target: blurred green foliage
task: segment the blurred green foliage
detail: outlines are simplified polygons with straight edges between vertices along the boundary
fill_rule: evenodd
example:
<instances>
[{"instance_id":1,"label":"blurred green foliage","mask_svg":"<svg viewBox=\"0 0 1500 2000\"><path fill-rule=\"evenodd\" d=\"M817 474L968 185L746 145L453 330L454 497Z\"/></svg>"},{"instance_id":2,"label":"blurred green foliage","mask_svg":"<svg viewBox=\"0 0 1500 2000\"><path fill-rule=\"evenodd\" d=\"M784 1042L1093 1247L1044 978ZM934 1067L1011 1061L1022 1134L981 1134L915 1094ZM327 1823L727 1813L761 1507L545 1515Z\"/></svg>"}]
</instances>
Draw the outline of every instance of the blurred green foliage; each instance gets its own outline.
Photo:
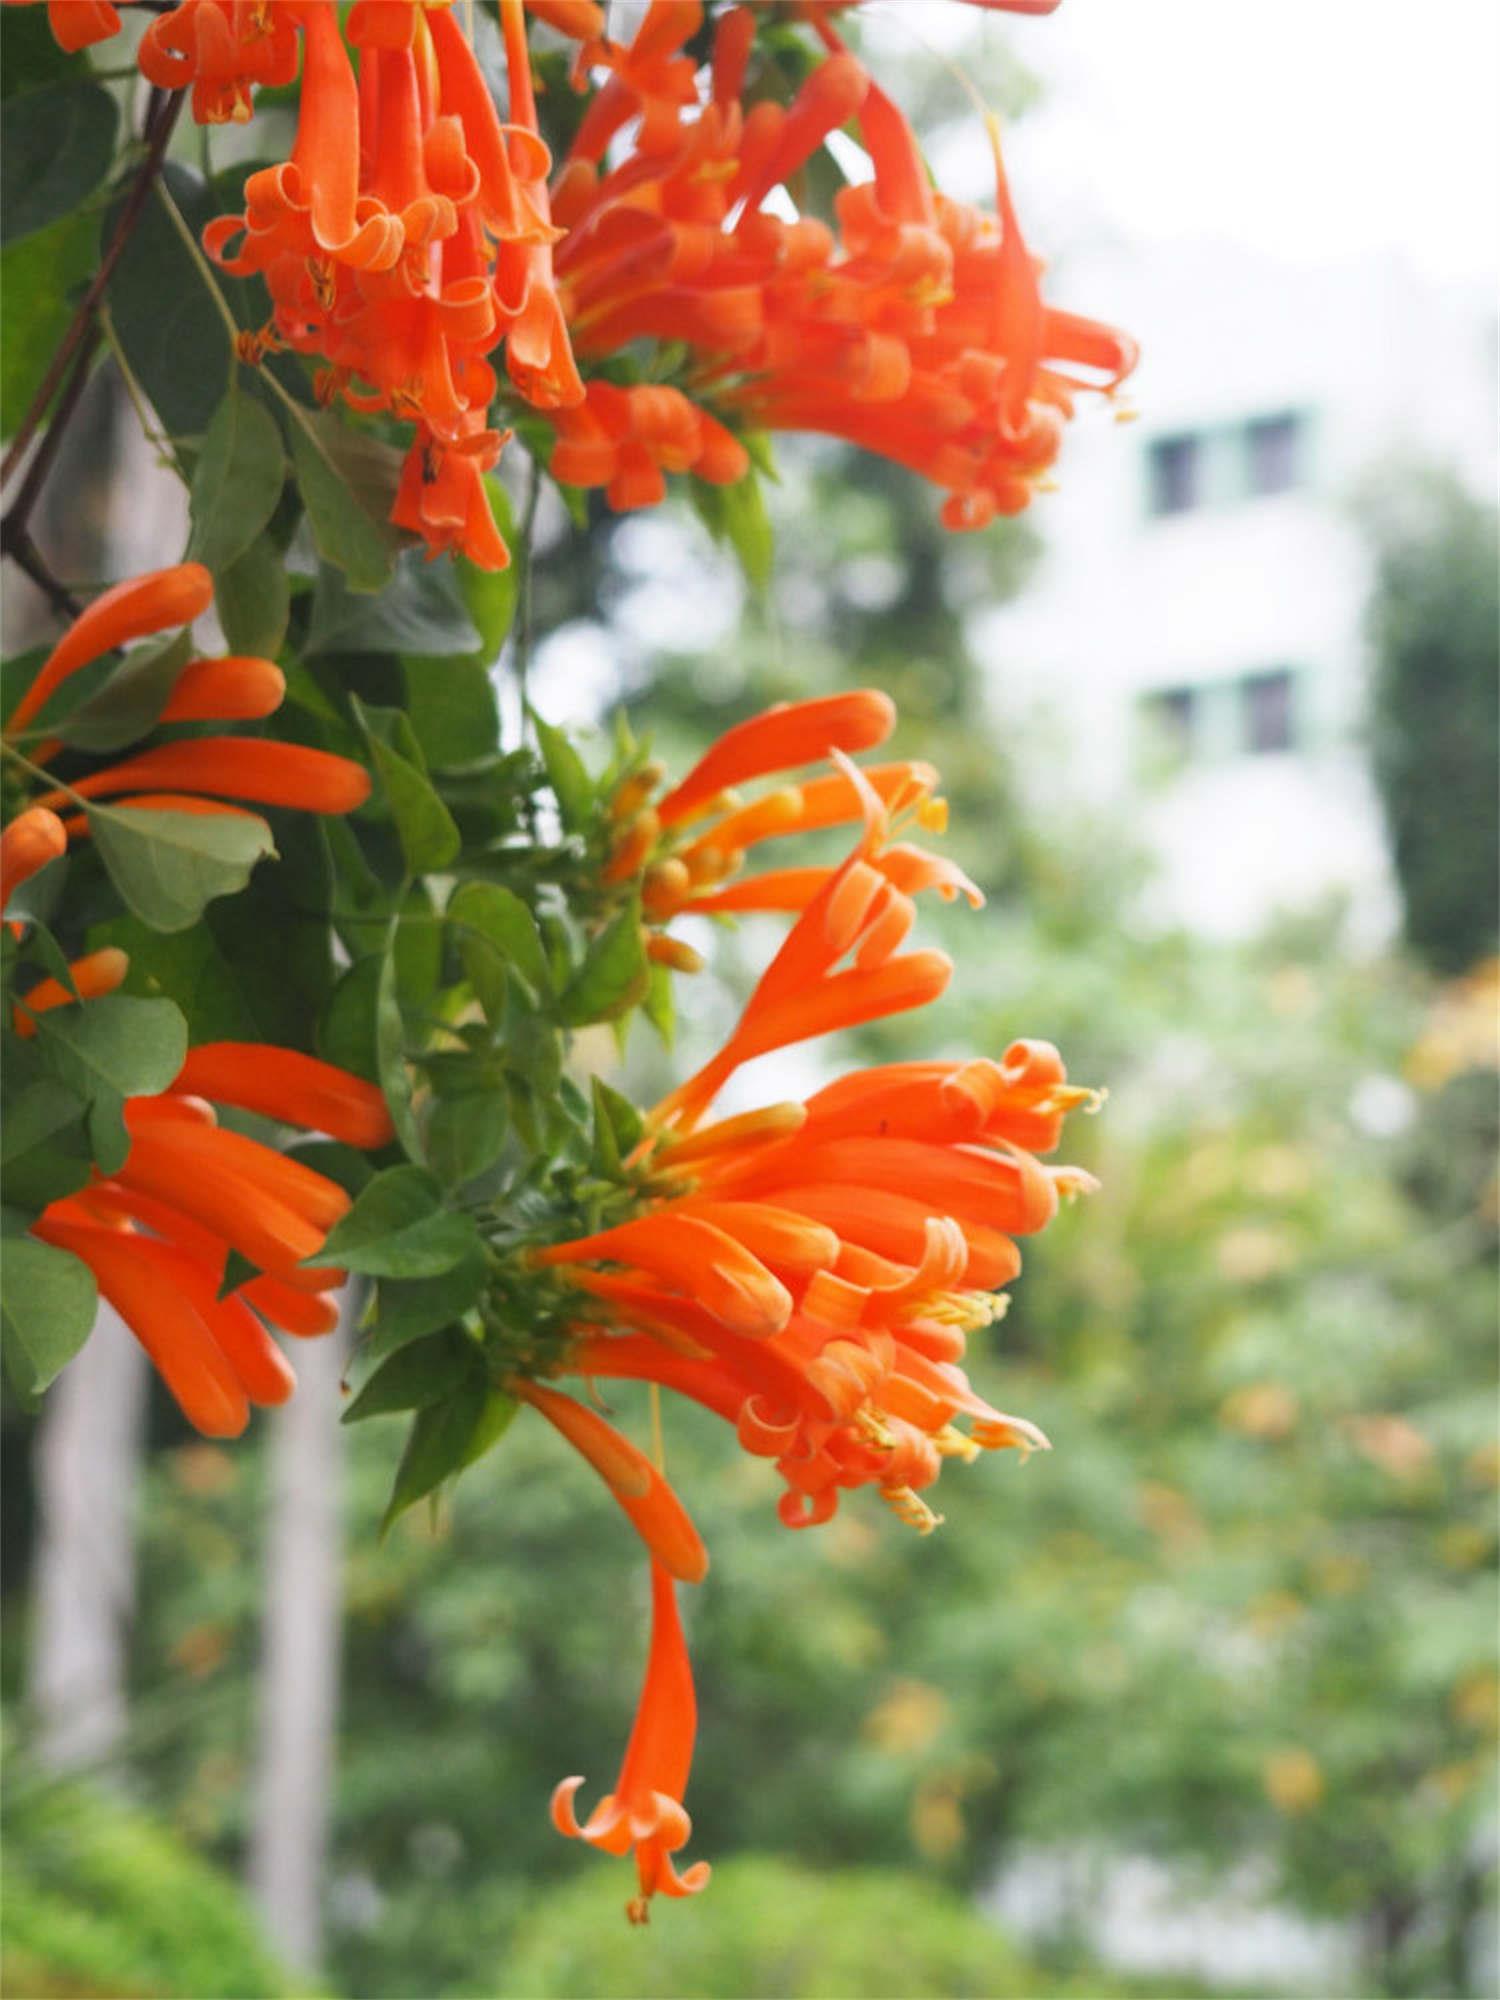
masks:
<instances>
[{"instance_id":1,"label":"blurred green foliage","mask_svg":"<svg viewBox=\"0 0 1500 2000\"><path fill-rule=\"evenodd\" d=\"M631 2000L642 1994L754 1995L769 2000L966 2000L1054 2000L1090 1989L1051 1974L1017 1954L1007 1940L952 1892L895 1870L851 1869L829 1874L765 1857L746 1857L715 1869L712 1910L704 1923L656 1921L643 1933L601 1923L587 1880L577 1880L541 1899L520 1925L493 1992L498 2000ZM1155 1981L1149 1989L1155 2000L1201 1992L1201 1987ZM1112 1987L1117 2000L1148 1989L1134 1981Z\"/></svg>"},{"instance_id":2,"label":"blurred green foliage","mask_svg":"<svg viewBox=\"0 0 1500 2000\"><path fill-rule=\"evenodd\" d=\"M4 1943L0 1981L14 2000L187 2000L273 2000L294 1990L260 1941L254 1920L236 1885L143 1814L109 1794L85 1785L31 1787L13 1776L5 1789L3 1821L5 1856Z\"/></svg>"}]
</instances>

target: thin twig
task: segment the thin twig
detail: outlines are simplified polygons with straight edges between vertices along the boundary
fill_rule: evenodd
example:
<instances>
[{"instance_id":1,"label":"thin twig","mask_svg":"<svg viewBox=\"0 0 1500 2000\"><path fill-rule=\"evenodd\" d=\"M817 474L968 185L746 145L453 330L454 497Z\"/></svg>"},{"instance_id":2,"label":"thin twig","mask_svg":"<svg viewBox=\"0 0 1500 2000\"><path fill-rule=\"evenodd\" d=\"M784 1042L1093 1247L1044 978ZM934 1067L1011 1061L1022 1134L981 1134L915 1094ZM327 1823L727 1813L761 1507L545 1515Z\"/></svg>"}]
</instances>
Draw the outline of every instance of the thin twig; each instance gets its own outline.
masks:
<instances>
[{"instance_id":1,"label":"thin twig","mask_svg":"<svg viewBox=\"0 0 1500 2000\"><path fill-rule=\"evenodd\" d=\"M140 218L149 188L158 174L185 96L181 91L164 94L154 91L145 126L147 151L129 191L109 245L92 280L70 322L0 468L0 483L9 478L26 452L79 348L93 328L97 306ZM25 527L24 516L17 530Z\"/></svg>"},{"instance_id":2,"label":"thin twig","mask_svg":"<svg viewBox=\"0 0 1500 2000\"><path fill-rule=\"evenodd\" d=\"M81 601L53 576L29 535L24 533L8 542L4 552L47 598L52 607L62 616L71 619L77 617L83 608Z\"/></svg>"},{"instance_id":3,"label":"thin twig","mask_svg":"<svg viewBox=\"0 0 1500 2000\"><path fill-rule=\"evenodd\" d=\"M26 472L26 476L12 504L0 521L0 552L10 556L19 547L34 547L29 528L30 514L51 471L67 427L86 387L100 339L97 319L90 324L76 350L73 366L58 400L54 416Z\"/></svg>"}]
</instances>

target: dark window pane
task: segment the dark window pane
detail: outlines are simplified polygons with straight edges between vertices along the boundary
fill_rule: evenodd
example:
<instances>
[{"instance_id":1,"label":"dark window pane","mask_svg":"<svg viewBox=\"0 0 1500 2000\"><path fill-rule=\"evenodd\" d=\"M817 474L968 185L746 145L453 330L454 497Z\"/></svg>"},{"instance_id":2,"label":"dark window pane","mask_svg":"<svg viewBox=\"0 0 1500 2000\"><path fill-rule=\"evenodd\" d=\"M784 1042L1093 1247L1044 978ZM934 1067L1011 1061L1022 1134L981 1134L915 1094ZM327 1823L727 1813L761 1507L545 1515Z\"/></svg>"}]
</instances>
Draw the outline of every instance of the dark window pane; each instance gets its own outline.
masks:
<instances>
[{"instance_id":1,"label":"dark window pane","mask_svg":"<svg viewBox=\"0 0 1500 2000\"><path fill-rule=\"evenodd\" d=\"M1155 515L1166 515L1189 510L1202 503L1202 457L1201 440L1191 434L1154 440L1150 446L1148 462L1150 510Z\"/></svg>"},{"instance_id":2,"label":"dark window pane","mask_svg":"<svg viewBox=\"0 0 1500 2000\"><path fill-rule=\"evenodd\" d=\"M1158 691L1145 697L1145 709L1160 739L1178 756L1186 757L1193 752L1201 723L1201 708L1198 691L1189 686Z\"/></svg>"},{"instance_id":3,"label":"dark window pane","mask_svg":"<svg viewBox=\"0 0 1500 2000\"><path fill-rule=\"evenodd\" d=\"M1293 677L1289 670L1280 669L1248 676L1241 684L1245 749L1252 754L1280 752L1293 749Z\"/></svg>"},{"instance_id":4,"label":"dark window pane","mask_svg":"<svg viewBox=\"0 0 1500 2000\"><path fill-rule=\"evenodd\" d=\"M1256 495L1270 495L1288 490L1299 484L1302 478L1303 422L1296 414L1288 413L1253 421L1247 427L1248 477L1249 492Z\"/></svg>"}]
</instances>

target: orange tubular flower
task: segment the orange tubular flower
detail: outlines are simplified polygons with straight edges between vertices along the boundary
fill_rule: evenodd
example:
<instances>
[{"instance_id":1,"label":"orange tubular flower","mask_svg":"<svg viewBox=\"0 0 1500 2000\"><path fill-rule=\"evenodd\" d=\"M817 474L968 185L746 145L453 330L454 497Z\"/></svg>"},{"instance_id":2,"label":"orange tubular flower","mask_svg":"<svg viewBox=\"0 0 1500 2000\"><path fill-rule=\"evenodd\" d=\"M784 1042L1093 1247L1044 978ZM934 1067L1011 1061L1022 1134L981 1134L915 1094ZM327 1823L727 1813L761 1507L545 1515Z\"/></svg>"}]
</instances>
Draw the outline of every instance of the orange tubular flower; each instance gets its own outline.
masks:
<instances>
[{"instance_id":1,"label":"orange tubular flower","mask_svg":"<svg viewBox=\"0 0 1500 2000\"><path fill-rule=\"evenodd\" d=\"M48 24L54 38L62 49L71 53L109 38L119 31L121 22L117 7L106 0L47 0ZM6 5L33 5L37 0L2 0Z\"/></svg>"},{"instance_id":2,"label":"orange tubular flower","mask_svg":"<svg viewBox=\"0 0 1500 2000\"><path fill-rule=\"evenodd\" d=\"M558 1831L620 1856L634 1849L640 1892L625 1906L631 1923L648 1922L650 1898L657 1893L679 1898L699 1892L709 1880L710 1866L700 1861L679 1873L671 1857L691 1837L691 1822L682 1804L691 1763L696 1727L696 1700L672 1577L660 1563L653 1560L651 1641L645 1681L618 1782L581 1825L575 1816L573 1798L585 1779L576 1776L565 1779L554 1790L550 1812Z\"/></svg>"},{"instance_id":3,"label":"orange tubular flower","mask_svg":"<svg viewBox=\"0 0 1500 2000\"><path fill-rule=\"evenodd\" d=\"M33 1015L61 1006L107 994L117 989L128 972L129 962L126 953L114 947L105 947L72 962L68 968L76 991L72 992L56 978L45 978L27 992L13 1011L13 1028L24 1040L34 1037L36 1030Z\"/></svg>"},{"instance_id":4,"label":"orange tubular flower","mask_svg":"<svg viewBox=\"0 0 1500 2000\"><path fill-rule=\"evenodd\" d=\"M74 781L70 792L87 799L159 787L173 787L185 792L248 799L264 805L295 808L326 814L346 814L365 802L372 786L368 771L351 760L305 746L248 738L206 737L159 745L119 764ZM46 794L41 804L55 807L68 797L65 791Z\"/></svg>"},{"instance_id":5,"label":"orange tubular flower","mask_svg":"<svg viewBox=\"0 0 1500 2000\"><path fill-rule=\"evenodd\" d=\"M226 798L328 813L346 813L364 802L370 791L370 774L356 762L315 749L258 738L214 736L171 740L70 781L36 802L30 812L44 812L67 837L83 837L89 830L85 813L55 821L53 810L76 798L117 798L120 805L185 812L238 812ZM185 624L209 608L214 595L210 573L199 563L184 563L117 584L104 592L69 627L14 710L6 734L13 736L34 723L54 694L74 674L117 646ZM273 663L250 655L191 660L182 668L163 707L159 723L252 720L273 713L285 694L285 678ZM31 749L32 763L48 763L62 747L54 737ZM16 828L41 825L27 814L15 821Z\"/></svg>"},{"instance_id":6,"label":"orange tubular flower","mask_svg":"<svg viewBox=\"0 0 1500 2000\"><path fill-rule=\"evenodd\" d=\"M691 356L683 386L689 397L761 428L819 430L899 461L948 490L944 521L959 529L1023 508L1056 455L1081 365L1108 394L1134 365L1134 346L1111 329L1044 307L998 160L996 217L934 194L908 122L839 40L822 5L801 8L829 52L787 107L738 103L755 15L737 7L719 15L707 102L679 50L702 18L695 0L656 0L628 49L599 55L614 73L587 110L556 188L557 213L570 229L555 258L578 353L599 360L643 337L686 344ZM838 234L808 216L790 221L761 207L774 188L781 192L830 133L853 118L876 169L872 182L843 189L836 202ZM611 479L605 438L563 423L559 477ZM633 152L603 170L607 147L636 114L641 121ZM1051 0L1013 0L1012 11L1046 12Z\"/></svg>"},{"instance_id":7,"label":"orange tubular flower","mask_svg":"<svg viewBox=\"0 0 1500 2000\"><path fill-rule=\"evenodd\" d=\"M12 736L27 726L65 679L109 651L139 638L189 623L208 609L213 600L213 581L207 569L196 563L184 563L122 582L107 589L77 617L42 666L6 724L6 733Z\"/></svg>"},{"instance_id":8,"label":"orange tubular flower","mask_svg":"<svg viewBox=\"0 0 1500 2000\"><path fill-rule=\"evenodd\" d=\"M247 122L252 115L252 90L255 85L279 86L291 82L297 70L297 46L293 8L283 0L184 0L173 12L155 17L143 33L138 53L139 68L149 81L161 88L175 90L192 85L191 113L198 123Z\"/></svg>"},{"instance_id":9,"label":"orange tubular flower","mask_svg":"<svg viewBox=\"0 0 1500 2000\"><path fill-rule=\"evenodd\" d=\"M202 1044L191 1050L172 1088L174 1093L202 1097L326 1134L353 1146L372 1151L392 1140L393 1128L383 1095L376 1086L316 1058L292 1050L251 1043L219 1042Z\"/></svg>"},{"instance_id":10,"label":"orange tubular flower","mask_svg":"<svg viewBox=\"0 0 1500 2000\"><path fill-rule=\"evenodd\" d=\"M191 1423L209 1436L236 1436L248 1421L249 1404L279 1404L295 1386L291 1369L267 1331L267 1323L304 1338L329 1332L338 1323L337 1307L323 1295L342 1281L343 1272L300 1270L300 1260L320 1249L329 1229L349 1207L348 1196L336 1184L289 1156L219 1127L208 1097L265 1111L289 1123L370 1144L389 1131L365 1082L291 1050L218 1043L194 1051L169 1093L125 1101L130 1150L123 1167L45 1209L32 1228L38 1239L75 1254L93 1271L101 1291L136 1333ZM263 1273L224 1297L220 1293L231 1249L260 1266Z\"/></svg>"},{"instance_id":11,"label":"orange tubular flower","mask_svg":"<svg viewBox=\"0 0 1500 2000\"><path fill-rule=\"evenodd\" d=\"M568 1366L583 1375L643 1377L687 1395L733 1423L746 1450L775 1459L788 1488L779 1511L789 1527L829 1519L842 1489L868 1484L923 1533L938 1520L921 1496L948 1456L972 1457L981 1449L1045 1446L1042 1434L977 1397L961 1368L967 1331L996 1318L1003 1302L989 1296L1020 1271L1014 1238L1045 1228L1062 1196L1088 1191L1090 1176L1037 1158L1057 1145L1066 1112L1098 1100L1072 1085L1051 1045L1018 1041L999 1062L905 1064L853 1074L806 1101L702 1125L710 1100L741 1062L789 1041L924 1001L942 988L949 964L939 953L897 953L907 919L904 893L877 867L884 809L852 766L843 776L862 794L867 828L855 851L811 896L720 1054L654 1109L645 1152L658 1200L631 1222L536 1253L591 1299Z\"/></svg>"},{"instance_id":12,"label":"orange tubular flower","mask_svg":"<svg viewBox=\"0 0 1500 2000\"><path fill-rule=\"evenodd\" d=\"M46 808L32 807L25 810L0 833L0 908L4 907L13 891L21 886L42 868L66 852L67 834L63 821Z\"/></svg>"},{"instance_id":13,"label":"orange tubular flower","mask_svg":"<svg viewBox=\"0 0 1500 2000\"><path fill-rule=\"evenodd\" d=\"M889 840L890 825L911 816L928 829L941 830L947 818L932 766L913 762L870 767L860 774L844 769L794 784L784 784L747 805L734 788L745 780L793 771L804 762L879 746L894 725L895 708L880 691L861 691L775 707L729 729L678 786L650 805L660 767L650 766L622 781L609 808L616 830L603 877L609 883L639 876L648 923L664 924L677 914L804 910L832 873L827 866L774 869L733 881L749 849L766 840L858 821L873 793L883 823L868 860L896 893L885 920L903 926L913 895L932 887L946 900L961 895L977 908L984 898L958 867L915 846ZM678 941L652 932L647 940L651 957L679 969L697 969L697 955Z\"/></svg>"}]
</instances>

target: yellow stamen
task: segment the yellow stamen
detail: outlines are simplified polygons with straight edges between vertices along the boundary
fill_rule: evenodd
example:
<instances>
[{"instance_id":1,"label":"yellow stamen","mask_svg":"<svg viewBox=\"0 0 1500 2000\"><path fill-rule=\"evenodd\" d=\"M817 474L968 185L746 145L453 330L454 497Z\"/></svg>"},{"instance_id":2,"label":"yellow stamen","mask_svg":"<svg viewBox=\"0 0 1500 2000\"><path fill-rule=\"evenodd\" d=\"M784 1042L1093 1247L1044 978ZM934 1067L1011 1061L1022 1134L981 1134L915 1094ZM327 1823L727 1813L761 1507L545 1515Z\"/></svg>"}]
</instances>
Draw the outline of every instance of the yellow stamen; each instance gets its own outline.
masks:
<instances>
[{"instance_id":1,"label":"yellow stamen","mask_svg":"<svg viewBox=\"0 0 1500 2000\"><path fill-rule=\"evenodd\" d=\"M912 1527L919 1535L927 1535L943 1523L944 1517L935 1513L915 1491L908 1486L884 1487L879 1488L881 1498L905 1525Z\"/></svg>"}]
</instances>

